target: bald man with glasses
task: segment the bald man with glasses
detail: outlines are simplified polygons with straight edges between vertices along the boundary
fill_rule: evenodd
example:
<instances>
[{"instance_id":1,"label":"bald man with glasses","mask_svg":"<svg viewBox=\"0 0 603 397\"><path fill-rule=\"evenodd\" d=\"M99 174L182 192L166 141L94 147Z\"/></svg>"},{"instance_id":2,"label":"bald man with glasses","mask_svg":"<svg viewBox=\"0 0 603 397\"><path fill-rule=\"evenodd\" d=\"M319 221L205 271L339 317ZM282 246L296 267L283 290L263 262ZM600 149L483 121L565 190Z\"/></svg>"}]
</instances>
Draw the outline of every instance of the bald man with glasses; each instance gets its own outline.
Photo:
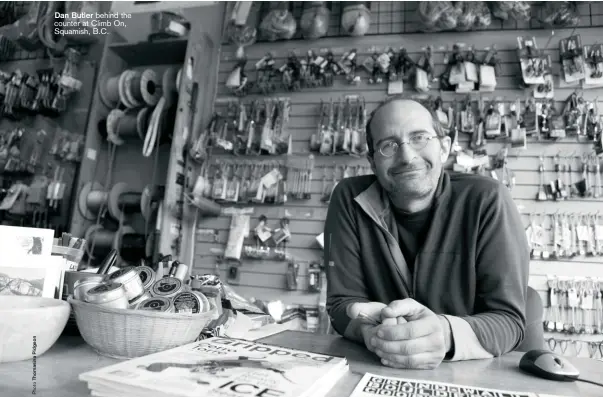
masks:
<instances>
[{"instance_id":1,"label":"bald man with glasses","mask_svg":"<svg viewBox=\"0 0 603 397\"><path fill-rule=\"evenodd\" d=\"M495 357L516 349L523 340L526 326L526 303L530 250L519 213L507 188L496 180L477 175L452 173L442 168L450 153L451 141L432 110L417 101L395 97L378 106L369 118L367 125L368 158L374 174L343 179L331 195L325 226L325 262L327 266L328 292L327 306L334 330L345 337L363 344L378 356L384 365L397 368L435 368L444 360L454 361Z\"/></svg>"}]
</instances>

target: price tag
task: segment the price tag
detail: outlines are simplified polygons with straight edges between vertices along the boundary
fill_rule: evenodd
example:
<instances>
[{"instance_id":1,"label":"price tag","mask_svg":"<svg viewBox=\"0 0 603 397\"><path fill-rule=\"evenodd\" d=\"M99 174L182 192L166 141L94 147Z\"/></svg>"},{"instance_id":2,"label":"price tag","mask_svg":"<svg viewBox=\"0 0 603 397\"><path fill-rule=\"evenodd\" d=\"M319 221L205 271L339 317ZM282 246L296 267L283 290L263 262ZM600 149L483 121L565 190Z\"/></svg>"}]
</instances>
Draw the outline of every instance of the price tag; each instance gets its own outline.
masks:
<instances>
[{"instance_id":1,"label":"price tag","mask_svg":"<svg viewBox=\"0 0 603 397\"><path fill-rule=\"evenodd\" d=\"M603 241L603 225L595 225L595 230L594 236L595 234L595 239L598 240Z\"/></svg>"}]
</instances>

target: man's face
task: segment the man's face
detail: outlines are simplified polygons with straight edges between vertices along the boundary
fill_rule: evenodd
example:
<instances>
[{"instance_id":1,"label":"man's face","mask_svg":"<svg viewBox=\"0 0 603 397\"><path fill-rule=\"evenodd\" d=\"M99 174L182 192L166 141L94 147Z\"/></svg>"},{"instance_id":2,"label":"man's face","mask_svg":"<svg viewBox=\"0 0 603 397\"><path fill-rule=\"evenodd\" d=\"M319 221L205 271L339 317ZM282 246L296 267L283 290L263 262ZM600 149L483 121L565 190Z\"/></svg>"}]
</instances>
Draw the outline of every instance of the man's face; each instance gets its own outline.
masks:
<instances>
[{"instance_id":1,"label":"man's face","mask_svg":"<svg viewBox=\"0 0 603 397\"><path fill-rule=\"evenodd\" d=\"M381 108L374 116L371 123L371 127L374 149L374 156L369 160L381 186L391 195L408 198L421 198L429 196L436 189L442 170L442 166L448 156L450 148L450 137L438 138L433 126L432 117L428 110L418 103L410 100L398 100L390 103ZM422 149L414 149L407 143L412 140L416 142L431 137L437 137L428 140ZM380 149L394 146L398 144L397 151L391 157L387 157L382 154Z\"/></svg>"}]
</instances>

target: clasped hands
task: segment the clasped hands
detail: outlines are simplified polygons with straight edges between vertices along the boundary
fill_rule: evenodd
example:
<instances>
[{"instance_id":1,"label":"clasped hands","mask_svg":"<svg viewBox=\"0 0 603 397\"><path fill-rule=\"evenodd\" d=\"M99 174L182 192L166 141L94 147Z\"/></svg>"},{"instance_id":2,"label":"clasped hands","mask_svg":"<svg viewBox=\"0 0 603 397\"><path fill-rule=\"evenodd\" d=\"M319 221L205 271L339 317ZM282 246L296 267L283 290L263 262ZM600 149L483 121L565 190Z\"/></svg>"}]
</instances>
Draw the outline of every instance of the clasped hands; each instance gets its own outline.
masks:
<instances>
[{"instance_id":1,"label":"clasped hands","mask_svg":"<svg viewBox=\"0 0 603 397\"><path fill-rule=\"evenodd\" d=\"M420 369L432 369L438 367L451 347L452 341L450 326L447 320L442 316L438 316L429 309L412 299L395 300L388 305L378 302L354 303L348 306L347 313L350 318L360 322L358 316L362 314L381 321L380 325L360 324L359 327L367 349L380 357L383 365L395 368Z\"/></svg>"}]
</instances>

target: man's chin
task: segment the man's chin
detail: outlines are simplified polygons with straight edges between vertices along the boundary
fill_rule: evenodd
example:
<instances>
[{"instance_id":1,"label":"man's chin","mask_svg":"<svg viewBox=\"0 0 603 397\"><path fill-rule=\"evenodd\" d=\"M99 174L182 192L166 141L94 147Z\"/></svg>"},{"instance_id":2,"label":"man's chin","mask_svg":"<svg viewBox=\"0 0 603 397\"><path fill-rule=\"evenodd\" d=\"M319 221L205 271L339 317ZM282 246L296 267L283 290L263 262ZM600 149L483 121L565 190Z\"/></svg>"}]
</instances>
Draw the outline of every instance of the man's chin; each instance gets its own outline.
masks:
<instances>
[{"instance_id":1,"label":"man's chin","mask_svg":"<svg viewBox=\"0 0 603 397\"><path fill-rule=\"evenodd\" d=\"M402 193L407 196L421 197L427 195L431 192L432 188L431 184L423 179L414 178L412 179L406 179L398 181L394 180L392 184L392 192L397 193Z\"/></svg>"}]
</instances>

